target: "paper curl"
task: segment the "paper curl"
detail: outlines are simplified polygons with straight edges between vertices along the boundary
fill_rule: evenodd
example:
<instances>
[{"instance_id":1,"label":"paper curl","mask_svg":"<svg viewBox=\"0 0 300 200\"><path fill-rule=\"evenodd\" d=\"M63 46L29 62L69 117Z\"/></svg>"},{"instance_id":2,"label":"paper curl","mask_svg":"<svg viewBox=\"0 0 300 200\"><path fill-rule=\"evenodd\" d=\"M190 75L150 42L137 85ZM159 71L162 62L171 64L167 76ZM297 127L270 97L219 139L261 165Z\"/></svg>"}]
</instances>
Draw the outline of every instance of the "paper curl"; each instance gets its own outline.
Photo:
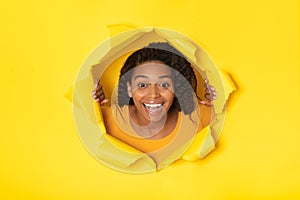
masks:
<instances>
[{"instance_id":1,"label":"paper curl","mask_svg":"<svg viewBox=\"0 0 300 200\"><path fill-rule=\"evenodd\" d=\"M125 58L134 51L142 48L153 42L167 42L178 50L192 65L197 76L198 84L197 92L203 97L203 80L208 79L209 83L214 86L218 93L217 99L214 102L215 120L198 134L195 138L186 145L183 150L178 149L178 152L174 152L159 168L165 167L180 158L191 161L204 157L213 149L219 137L225 118L225 105L229 95L235 88L228 76L217 68L204 49L194 41L182 34L167 29L148 27L149 28L134 29L115 35L96 48L88 57L83 64L78 74L73 91L73 112L77 130L82 141L87 149L93 156L106 165L115 169L127 172L138 173L152 172L157 170L156 164L145 154L129 146L106 134L101 112L99 107L95 109L95 105L91 95L94 85L94 80L100 77L107 98L111 97L114 86L117 82L120 69Z\"/></svg>"}]
</instances>

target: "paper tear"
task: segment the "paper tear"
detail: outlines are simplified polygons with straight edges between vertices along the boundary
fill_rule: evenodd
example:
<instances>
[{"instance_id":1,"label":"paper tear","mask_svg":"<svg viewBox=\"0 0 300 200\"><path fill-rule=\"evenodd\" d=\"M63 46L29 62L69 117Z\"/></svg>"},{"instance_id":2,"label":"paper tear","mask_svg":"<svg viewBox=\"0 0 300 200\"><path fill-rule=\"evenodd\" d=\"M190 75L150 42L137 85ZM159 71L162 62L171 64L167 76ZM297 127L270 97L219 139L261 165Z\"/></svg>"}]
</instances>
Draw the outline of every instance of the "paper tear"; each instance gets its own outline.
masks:
<instances>
[{"instance_id":1,"label":"paper tear","mask_svg":"<svg viewBox=\"0 0 300 200\"><path fill-rule=\"evenodd\" d=\"M208 79L210 84L215 87L218 93L217 99L214 102L214 107L218 122L212 122L210 127L207 133L212 135L215 140L220 136L216 131L221 131L225 116L225 105L230 95L236 88L228 74L218 69L204 49L184 36L169 30L150 27L142 29L134 29L133 27L125 25L109 25L110 31L112 38L96 48L94 52L90 55L84 63L78 75L73 94L73 105L77 107L74 112L74 116L77 126L79 134L86 134L82 139L90 152L89 143L93 140L98 140L106 133L102 118L98 116L99 113L95 115L95 110L91 96L93 84L93 80L102 76L107 68L110 67L115 60L135 50L142 48L152 42L168 42L186 57L203 77ZM141 160L147 159L143 157L137 157L136 153L124 152L113 157L111 155L107 157L96 148L92 148L92 154L99 157L108 163L114 163L116 168L128 167L135 163L140 163ZM185 154L186 160L194 160L197 158L203 157L209 153L214 147L215 142L211 140L203 146L203 135L196 138L194 142L195 146L188 151L189 154ZM126 149L126 144L112 141L116 139L106 138L106 142L115 145L107 145L110 147L104 151L114 152ZM72 101L72 90L70 89L65 96L69 101ZM78 82L87 83L89 78L92 85L78 85ZM143 165L138 169L132 166L132 169L149 171L149 168L143 170ZM114 67L115 73L117 77L119 73L119 67ZM82 119L87 116L90 120L89 124ZM110 96L112 92L111 89L107 91L106 96ZM123 159L128 159L125 164L118 162ZM131 30L121 34L119 34L122 30ZM173 155L174 160L179 156ZM153 162L146 167L153 166ZM170 160L164 163L172 163ZM128 158L119 158L124 156ZM94 123L98 123L96 127Z\"/></svg>"},{"instance_id":2,"label":"paper tear","mask_svg":"<svg viewBox=\"0 0 300 200\"><path fill-rule=\"evenodd\" d=\"M72 101L73 97L72 99L73 91L73 86L71 86L69 90L68 89L68 93L67 91L66 94L64 96L66 99L72 103Z\"/></svg>"}]
</instances>

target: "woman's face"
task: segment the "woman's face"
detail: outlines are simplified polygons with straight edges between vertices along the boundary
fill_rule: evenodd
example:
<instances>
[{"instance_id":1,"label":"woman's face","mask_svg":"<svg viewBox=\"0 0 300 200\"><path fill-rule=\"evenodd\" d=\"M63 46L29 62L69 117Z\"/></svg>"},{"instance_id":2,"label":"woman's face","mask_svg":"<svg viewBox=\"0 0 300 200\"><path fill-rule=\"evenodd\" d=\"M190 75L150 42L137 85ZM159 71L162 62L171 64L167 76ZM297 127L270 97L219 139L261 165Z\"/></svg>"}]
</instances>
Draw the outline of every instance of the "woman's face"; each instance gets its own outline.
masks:
<instances>
[{"instance_id":1,"label":"woman's face","mask_svg":"<svg viewBox=\"0 0 300 200\"><path fill-rule=\"evenodd\" d=\"M172 78L171 68L164 64L157 62L148 62L137 66L134 70L130 83L127 83L128 93L133 99L135 108L136 110L137 118L141 123L146 122L153 122L160 121L168 112L173 102L174 98L174 88Z\"/></svg>"}]
</instances>

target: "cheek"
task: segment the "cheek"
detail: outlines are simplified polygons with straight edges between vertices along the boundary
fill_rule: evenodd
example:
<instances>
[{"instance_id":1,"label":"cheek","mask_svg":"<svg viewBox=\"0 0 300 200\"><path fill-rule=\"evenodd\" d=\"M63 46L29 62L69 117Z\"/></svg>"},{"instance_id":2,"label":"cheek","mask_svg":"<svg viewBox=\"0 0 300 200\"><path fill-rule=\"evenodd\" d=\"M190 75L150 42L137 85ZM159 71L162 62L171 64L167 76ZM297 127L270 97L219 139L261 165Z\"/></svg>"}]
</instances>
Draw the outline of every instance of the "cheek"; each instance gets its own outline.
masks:
<instances>
[{"instance_id":1,"label":"cheek","mask_svg":"<svg viewBox=\"0 0 300 200\"><path fill-rule=\"evenodd\" d=\"M175 96L173 92L171 91L167 91L162 94L162 95L168 102L172 103L173 101Z\"/></svg>"},{"instance_id":2,"label":"cheek","mask_svg":"<svg viewBox=\"0 0 300 200\"><path fill-rule=\"evenodd\" d=\"M143 92L138 91L134 91L134 93L132 95L133 100L135 101L139 101L140 100L145 96Z\"/></svg>"}]
</instances>

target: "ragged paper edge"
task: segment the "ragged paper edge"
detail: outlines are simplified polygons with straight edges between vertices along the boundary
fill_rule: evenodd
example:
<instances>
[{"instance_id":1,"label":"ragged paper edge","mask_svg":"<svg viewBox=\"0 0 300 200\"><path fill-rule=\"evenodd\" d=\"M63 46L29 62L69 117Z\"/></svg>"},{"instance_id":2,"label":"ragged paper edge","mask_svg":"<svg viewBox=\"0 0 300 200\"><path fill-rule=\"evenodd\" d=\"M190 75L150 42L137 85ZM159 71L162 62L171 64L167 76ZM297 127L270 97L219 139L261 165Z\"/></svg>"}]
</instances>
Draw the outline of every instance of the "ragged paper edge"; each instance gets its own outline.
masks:
<instances>
[{"instance_id":1,"label":"ragged paper edge","mask_svg":"<svg viewBox=\"0 0 300 200\"><path fill-rule=\"evenodd\" d=\"M121 36L121 41L119 38L111 40L111 48L107 55L101 58L99 62L102 65L98 64L91 67L91 72L93 79L98 78L101 74L99 69L104 68L104 66L108 66L108 63L103 63L109 60L113 60L117 57L121 56L129 51L129 49L125 50L130 45L136 49L141 48L152 42L152 36L148 42L144 42L144 46L140 44L141 38L146 37L145 35L151 34L155 33L156 36L161 38L161 40L167 41L179 51L191 62L193 66L197 66L200 70L197 71L201 74L201 76L209 80L210 84L216 88L218 92L218 98L214 102L214 106L213 108L216 114L223 112L225 105L230 93L234 90L234 85L231 85L232 81L228 81L229 77L225 78L223 73L218 69L207 54L205 50L183 35L178 35L178 34L165 29L149 28L144 29L138 29L134 30L134 34L130 33L126 38ZM138 45L131 45L135 43L139 43ZM126 44L124 43L126 40Z\"/></svg>"},{"instance_id":2,"label":"ragged paper edge","mask_svg":"<svg viewBox=\"0 0 300 200\"><path fill-rule=\"evenodd\" d=\"M138 151L132 147L123 143L115 138L109 135L103 136L107 138L100 138L99 153L95 156L102 162L106 165L112 168L116 169L120 171L135 173L143 173L156 171L156 165L154 161L146 154ZM135 165L143 161L141 166L138 169ZM131 151L130 153L127 151Z\"/></svg>"},{"instance_id":3,"label":"ragged paper edge","mask_svg":"<svg viewBox=\"0 0 300 200\"><path fill-rule=\"evenodd\" d=\"M224 111L223 109L227 100L228 100L229 94L233 92L236 88L228 75L220 70L215 68L210 65L205 65L205 61L199 59L199 48L196 48L194 44L186 41L185 39L179 38L172 38L165 37L167 38L163 38L180 51L183 55L187 57L188 60L199 68L203 72L200 74L205 74L209 81L211 85L215 86L214 83L214 77L209 75L208 73L216 73L220 76L220 80L223 85L224 93L224 98L223 102L216 102L214 108L219 107L215 110L216 114L220 113ZM161 36L167 34L163 31L159 30L149 27L146 31L141 29L139 30L135 30L135 32L131 34L131 37L126 39L121 37L116 40L112 40L107 50L103 50L108 52L101 57L99 57L98 63L100 63L110 59L116 54L112 50L117 47L118 52L122 50L122 45L128 46L144 35L150 32L155 31ZM70 97L72 96L71 88L65 96L68 100L74 103ZM91 66L91 73L92 77L99 77L99 73L93 73L93 69ZM101 127L102 131L106 129L105 128L103 122ZM112 36L119 33L112 31ZM210 58L205 58L207 59L211 62ZM200 48L200 52L205 50L201 49ZM120 148L123 148L121 144ZM218 87L215 88L218 90Z\"/></svg>"}]
</instances>

